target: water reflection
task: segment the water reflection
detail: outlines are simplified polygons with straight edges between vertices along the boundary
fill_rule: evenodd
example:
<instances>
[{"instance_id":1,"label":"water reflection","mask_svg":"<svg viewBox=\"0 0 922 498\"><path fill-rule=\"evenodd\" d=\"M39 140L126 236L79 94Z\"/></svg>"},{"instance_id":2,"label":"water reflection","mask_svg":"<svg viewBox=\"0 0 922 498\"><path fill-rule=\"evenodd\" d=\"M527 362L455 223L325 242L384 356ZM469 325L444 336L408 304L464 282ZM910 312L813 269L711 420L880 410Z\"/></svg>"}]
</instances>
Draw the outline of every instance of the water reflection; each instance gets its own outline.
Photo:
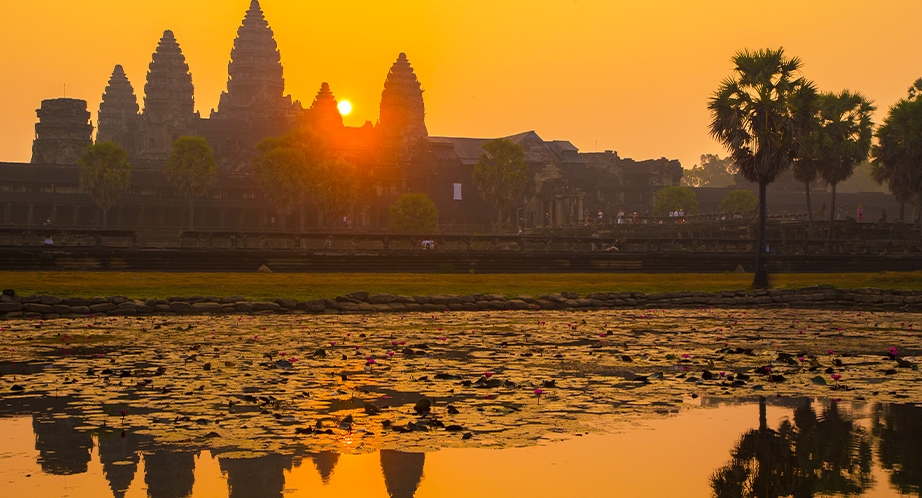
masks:
<instances>
[{"instance_id":1,"label":"water reflection","mask_svg":"<svg viewBox=\"0 0 922 498\"><path fill-rule=\"evenodd\" d=\"M867 431L841 412L837 402L826 402L822 412L818 417L810 399L800 400L793 414L793 422L785 419L776 430L768 427L766 416L766 398L761 398L759 404L759 427L744 433L731 453L731 461L715 472L711 479L712 488L717 497L743 497L764 498L785 496L810 497L819 494L860 495L871 487L873 480L871 473L872 455L870 436Z\"/></svg>"},{"instance_id":2,"label":"water reflection","mask_svg":"<svg viewBox=\"0 0 922 498\"><path fill-rule=\"evenodd\" d=\"M392 498L413 498L422 479L425 460L425 453L410 453L391 450L380 450L380 461L387 491Z\"/></svg>"},{"instance_id":3,"label":"water reflection","mask_svg":"<svg viewBox=\"0 0 922 498\"><path fill-rule=\"evenodd\" d=\"M276 454L271 454L264 456L253 458L233 459L219 458L220 468L227 476L228 485L230 498L265 498L282 497L285 486L284 471L292 469L293 457Z\"/></svg>"},{"instance_id":4,"label":"water reflection","mask_svg":"<svg viewBox=\"0 0 922 498\"><path fill-rule=\"evenodd\" d=\"M185 498L191 495L194 482L195 459L196 453L190 452L173 451L168 449L161 449L144 454L145 478L149 498Z\"/></svg>"},{"instance_id":5,"label":"water reflection","mask_svg":"<svg viewBox=\"0 0 922 498\"><path fill-rule=\"evenodd\" d=\"M878 439L878 453L881 466L889 471L891 484L902 494L913 494L922 496L922 406L900 405L878 405L873 409L872 426L873 433Z\"/></svg>"},{"instance_id":6,"label":"water reflection","mask_svg":"<svg viewBox=\"0 0 922 498\"><path fill-rule=\"evenodd\" d=\"M104 486L101 492L88 486L66 489L70 497L159 498L195 498L194 488L214 496L234 498L298 496L388 496L396 498L418 498L467 495L506 496L510 487L530 496L561 496L561 490L545 479L569 481L563 489L572 488L575 495L594 489L605 489L596 496L665 496L650 485L642 489L597 488L612 479L621 481L620 470L604 470L609 463L617 468L626 464L612 455L621 454L628 461L638 448L631 443L663 447L662 455L643 458L648 463L627 470L628 479L639 481L688 478L699 481L700 489L691 481L686 496L705 496L707 490L719 497L896 496L887 489L918 496L922 482L922 408L908 405L866 405L792 398L762 398L757 405L722 405L718 408L696 411L701 419L725 428L729 411L744 407L749 423L732 432L741 436L732 444L730 440L701 471L691 475L673 461L665 471L661 464L674 453L667 449L676 434L665 431L626 436L607 435L586 446L590 438L576 438L552 444L537 463L534 456L541 451L447 449L431 454L386 450L370 455L343 455L297 447L289 454L242 454L213 441L220 448L207 450L209 444L167 442L148 433L146 428L84 430L81 417L53 409L61 400L24 400L19 405L8 397L0 405L0 417L17 416L34 431L34 452L21 454L2 446L0 467L17 470L33 464L46 476L88 476ZM0 470L0 496L27 496L28 485L42 489L44 476L35 475L28 479ZM659 421L659 427L682 427L689 419L688 413ZM713 442L702 438L696 458L708 453ZM36 496L65 496L51 485ZM9 418L0 418L0 435L9 436ZM596 467L588 479L578 474L576 467ZM484 466L497 469L508 463L501 475L481 472ZM527 468L537 465L542 469L529 476ZM563 474L549 477L558 467ZM700 412L718 413L704 418ZM717 468L729 454L729 461ZM498 478L506 488L500 491Z\"/></svg>"}]
</instances>

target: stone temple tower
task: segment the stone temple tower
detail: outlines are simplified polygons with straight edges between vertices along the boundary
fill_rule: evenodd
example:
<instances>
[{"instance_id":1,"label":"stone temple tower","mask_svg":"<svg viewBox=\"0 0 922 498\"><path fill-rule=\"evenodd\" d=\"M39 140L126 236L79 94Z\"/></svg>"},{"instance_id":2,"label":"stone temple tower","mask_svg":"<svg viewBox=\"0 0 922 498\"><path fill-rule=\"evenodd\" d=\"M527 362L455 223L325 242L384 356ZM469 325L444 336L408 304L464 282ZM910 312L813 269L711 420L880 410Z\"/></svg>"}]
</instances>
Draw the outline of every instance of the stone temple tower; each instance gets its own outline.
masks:
<instances>
[{"instance_id":1,"label":"stone temple tower","mask_svg":"<svg viewBox=\"0 0 922 498\"><path fill-rule=\"evenodd\" d=\"M291 96L284 96L284 81L280 55L273 32L264 16L258 0L253 0L239 29L231 54L231 60L228 67L229 77L226 91L221 95L217 112L212 113L212 119L242 120L251 122L262 119L279 120L289 120L293 115Z\"/></svg>"},{"instance_id":2,"label":"stone temple tower","mask_svg":"<svg viewBox=\"0 0 922 498\"><path fill-rule=\"evenodd\" d=\"M134 90L121 65L116 65L102 98L99 109L97 120L98 128L96 142L111 141L122 147L130 154L134 154L137 149L137 137L139 122L139 105Z\"/></svg>"},{"instance_id":3,"label":"stone temple tower","mask_svg":"<svg viewBox=\"0 0 922 498\"><path fill-rule=\"evenodd\" d=\"M42 101L41 108L36 111L39 121L35 126L36 137L33 143L33 151L31 163L35 164L58 165L75 165L86 147L92 144L92 136L93 126L89 123L90 115L87 109L87 102L83 100L63 98Z\"/></svg>"},{"instance_id":4,"label":"stone temple tower","mask_svg":"<svg viewBox=\"0 0 922 498\"><path fill-rule=\"evenodd\" d=\"M386 138L405 148L411 147L419 138L428 136L425 120L425 111L422 88L405 54L400 52L398 59L392 66L385 82L380 105L380 114L378 126Z\"/></svg>"},{"instance_id":5,"label":"stone temple tower","mask_svg":"<svg viewBox=\"0 0 922 498\"><path fill-rule=\"evenodd\" d=\"M324 81L307 114L309 123L315 130L323 132L334 132L342 129L344 125L342 116L339 111L337 101L328 84Z\"/></svg>"},{"instance_id":6,"label":"stone temple tower","mask_svg":"<svg viewBox=\"0 0 922 498\"><path fill-rule=\"evenodd\" d=\"M170 154L172 142L181 136L195 134L195 127L198 117L194 110L194 89L188 64L172 32L167 29L161 39L150 64L145 87L144 109L141 122L141 135L143 142L139 144L140 158L150 160L166 160Z\"/></svg>"}]
</instances>

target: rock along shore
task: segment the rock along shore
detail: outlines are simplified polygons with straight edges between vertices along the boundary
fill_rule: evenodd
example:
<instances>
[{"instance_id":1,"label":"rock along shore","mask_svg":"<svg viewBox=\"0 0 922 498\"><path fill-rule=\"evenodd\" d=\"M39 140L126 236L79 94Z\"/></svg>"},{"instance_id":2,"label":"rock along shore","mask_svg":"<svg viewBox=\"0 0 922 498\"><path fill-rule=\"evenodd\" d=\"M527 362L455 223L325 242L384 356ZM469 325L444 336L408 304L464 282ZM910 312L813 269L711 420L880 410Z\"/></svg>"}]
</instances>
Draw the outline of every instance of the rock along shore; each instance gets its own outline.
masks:
<instances>
[{"instance_id":1,"label":"rock along shore","mask_svg":"<svg viewBox=\"0 0 922 498\"><path fill-rule=\"evenodd\" d=\"M406 296L363 292L354 292L331 299L304 301L280 298L270 302L252 301L243 296L217 297L192 296L161 299L132 300L123 296L83 298L63 298L47 295L18 296L5 294L0 299L0 319L49 319L93 316L246 314L253 313L305 313L320 314L520 310L584 310L717 307L782 307L820 309L841 309L922 312L922 290L840 289L825 287L748 291L642 293L636 292L578 294L570 292L543 295L535 297L524 295L511 298L496 294Z\"/></svg>"}]
</instances>

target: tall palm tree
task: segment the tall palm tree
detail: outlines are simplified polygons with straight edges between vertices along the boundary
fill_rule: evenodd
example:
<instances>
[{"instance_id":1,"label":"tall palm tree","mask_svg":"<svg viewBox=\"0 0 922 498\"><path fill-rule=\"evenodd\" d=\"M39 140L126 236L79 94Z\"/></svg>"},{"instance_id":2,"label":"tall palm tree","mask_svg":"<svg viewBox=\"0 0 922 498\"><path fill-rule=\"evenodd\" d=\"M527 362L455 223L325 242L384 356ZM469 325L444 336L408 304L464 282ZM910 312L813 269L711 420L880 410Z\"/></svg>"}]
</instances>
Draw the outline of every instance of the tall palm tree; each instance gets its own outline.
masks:
<instances>
[{"instance_id":1,"label":"tall palm tree","mask_svg":"<svg viewBox=\"0 0 922 498\"><path fill-rule=\"evenodd\" d=\"M725 79L710 100L708 108L711 112L710 134L727 148L744 178L759 185L759 201L760 207L756 269L752 287L765 288L769 286L767 262L764 257L766 217L766 187L789 167L801 149L800 142L808 130L816 92L813 84L799 75L802 62L797 58L787 58L782 49L764 49L753 52L744 50L734 54L735 74Z\"/></svg>"},{"instance_id":2,"label":"tall palm tree","mask_svg":"<svg viewBox=\"0 0 922 498\"><path fill-rule=\"evenodd\" d=\"M810 136L808 153L817 163L820 176L830 185L832 194L827 240L830 244L834 238L834 226L836 211L836 187L838 183L851 177L857 165L868 157L871 146L873 124L870 117L877 108L860 93L844 90L839 93L821 93L817 100L817 124Z\"/></svg>"},{"instance_id":3,"label":"tall palm tree","mask_svg":"<svg viewBox=\"0 0 922 498\"><path fill-rule=\"evenodd\" d=\"M888 115L876 133L878 143L873 148L872 177L880 184L887 182L890 190L899 202L916 201L918 207L922 210L922 77L910 88L908 98L901 99L890 108ZM919 222L922 228L922 211L920 211Z\"/></svg>"}]
</instances>

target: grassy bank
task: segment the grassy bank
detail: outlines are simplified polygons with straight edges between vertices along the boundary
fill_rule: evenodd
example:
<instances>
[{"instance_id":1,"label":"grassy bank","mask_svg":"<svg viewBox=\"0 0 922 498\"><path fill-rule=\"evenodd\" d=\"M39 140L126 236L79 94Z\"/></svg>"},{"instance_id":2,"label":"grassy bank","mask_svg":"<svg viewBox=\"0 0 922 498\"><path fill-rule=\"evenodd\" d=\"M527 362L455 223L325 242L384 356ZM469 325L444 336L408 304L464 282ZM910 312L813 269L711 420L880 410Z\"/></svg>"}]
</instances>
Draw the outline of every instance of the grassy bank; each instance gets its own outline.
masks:
<instances>
[{"instance_id":1,"label":"grassy bank","mask_svg":"<svg viewBox=\"0 0 922 498\"><path fill-rule=\"evenodd\" d=\"M738 290L748 288L752 278L750 274L498 274L491 275L447 274L385 274L353 273L343 274L175 273L81 272L0 272L0 288L11 289L22 295L47 294L65 297L84 297L122 295L132 298L164 298L172 296L218 296L241 295L258 300L286 297L298 300L328 298L359 290L371 292L409 295L493 293L511 296L522 294L536 295L566 291L581 293L634 291L643 292ZM774 275L772 282L775 287L794 288L822 285L857 288L868 287L895 289L922 289L922 272L883 273L803 274Z\"/></svg>"}]
</instances>

